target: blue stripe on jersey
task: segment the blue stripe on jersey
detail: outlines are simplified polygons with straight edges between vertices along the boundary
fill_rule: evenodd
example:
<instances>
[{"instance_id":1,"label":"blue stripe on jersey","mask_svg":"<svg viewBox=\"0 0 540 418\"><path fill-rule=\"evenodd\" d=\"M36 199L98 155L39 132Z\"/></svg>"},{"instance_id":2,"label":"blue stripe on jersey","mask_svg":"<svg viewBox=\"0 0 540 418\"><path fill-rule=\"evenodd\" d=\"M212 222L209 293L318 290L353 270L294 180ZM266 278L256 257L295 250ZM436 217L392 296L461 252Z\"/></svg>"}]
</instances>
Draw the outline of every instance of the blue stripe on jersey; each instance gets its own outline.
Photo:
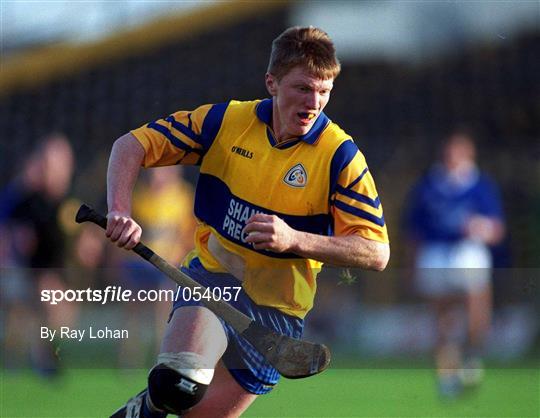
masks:
<instances>
[{"instance_id":1,"label":"blue stripe on jersey","mask_svg":"<svg viewBox=\"0 0 540 418\"><path fill-rule=\"evenodd\" d=\"M380 217L378 217L370 213L365 211L346 204L337 200L333 201L334 206L346 212L356 216L367 220L381 227L385 225L384 215Z\"/></svg>"},{"instance_id":2,"label":"blue stripe on jersey","mask_svg":"<svg viewBox=\"0 0 540 418\"><path fill-rule=\"evenodd\" d=\"M224 116L226 110L230 102L213 105L208 112L204 120L200 135L201 139L201 144L204 150L208 150L212 144L216 137L220 129Z\"/></svg>"},{"instance_id":3,"label":"blue stripe on jersey","mask_svg":"<svg viewBox=\"0 0 540 418\"><path fill-rule=\"evenodd\" d=\"M171 115L164 119L166 120L166 121L171 123L173 127L186 136L199 144L201 141L200 135L199 135L194 132L188 127L181 123L176 120L173 115Z\"/></svg>"},{"instance_id":4,"label":"blue stripe on jersey","mask_svg":"<svg viewBox=\"0 0 540 418\"><path fill-rule=\"evenodd\" d=\"M301 138L297 138L294 140L288 140L285 142L279 143L277 142L271 129L267 125L266 130L266 132L267 138L271 146L276 148L279 149L287 149L292 147L301 142Z\"/></svg>"},{"instance_id":5,"label":"blue stripe on jersey","mask_svg":"<svg viewBox=\"0 0 540 418\"><path fill-rule=\"evenodd\" d=\"M352 190L347 189L337 184L337 192L344 195L356 200L362 203L364 203L376 209L380 207L381 202L378 196L374 199L372 199L369 197L358 193Z\"/></svg>"},{"instance_id":6,"label":"blue stripe on jersey","mask_svg":"<svg viewBox=\"0 0 540 418\"><path fill-rule=\"evenodd\" d=\"M287 149L292 147L300 142L301 142L301 140L297 140L295 141L287 142L280 144L277 145L276 148L281 149Z\"/></svg>"},{"instance_id":7,"label":"blue stripe on jersey","mask_svg":"<svg viewBox=\"0 0 540 418\"><path fill-rule=\"evenodd\" d=\"M310 144L314 144L328 125L330 122L330 120L322 111L313 125L310 129L308 133L299 137L303 141Z\"/></svg>"},{"instance_id":8,"label":"blue stripe on jersey","mask_svg":"<svg viewBox=\"0 0 540 418\"><path fill-rule=\"evenodd\" d=\"M349 189L353 187L355 185L360 181L361 181L364 176L368 171L368 167L366 167L358 177L352 182L347 187L347 189Z\"/></svg>"},{"instance_id":9,"label":"blue stripe on jersey","mask_svg":"<svg viewBox=\"0 0 540 418\"><path fill-rule=\"evenodd\" d=\"M267 138L272 147L274 147L278 149L287 149L292 147L296 145L301 142L301 138L297 138L294 140L288 140L284 142L280 143L278 143L275 139L271 130L268 126L266 129Z\"/></svg>"},{"instance_id":10,"label":"blue stripe on jersey","mask_svg":"<svg viewBox=\"0 0 540 418\"><path fill-rule=\"evenodd\" d=\"M339 176L342 171L352 160L355 156L358 151L356 144L351 140L346 140L341 144L333 155L330 167L330 179L329 198L336 191L336 187Z\"/></svg>"},{"instance_id":11,"label":"blue stripe on jersey","mask_svg":"<svg viewBox=\"0 0 540 418\"><path fill-rule=\"evenodd\" d=\"M160 133L166 137L173 145L180 149L187 151L193 151L193 148L181 141L179 138L172 134L170 130L166 127L158 124L155 121L148 123L147 127L156 131Z\"/></svg>"},{"instance_id":12,"label":"blue stripe on jersey","mask_svg":"<svg viewBox=\"0 0 540 418\"><path fill-rule=\"evenodd\" d=\"M256 114L259 119L268 126L272 126L272 110L273 104L272 99L263 99L257 104L256 109Z\"/></svg>"},{"instance_id":13,"label":"blue stripe on jersey","mask_svg":"<svg viewBox=\"0 0 540 418\"><path fill-rule=\"evenodd\" d=\"M227 239L243 247L270 257L281 258L301 258L297 255L289 253L278 253L262 250L255 250L250 244L245 242L245 237L242 232L248 218L257 213L274 214L280 217L290 226L295 229L321 235L327 235L331 224L331 216L324 214L305 216L289 215L272 211L246 201L232 194L228 186L221 179L209 174L201 173L199 177L195 199L195 215L201 220L215 228L217 232Z\"/></svg>"},{"instance_id":14,"label":"blue stripe on jersey","mask_svg":"<svg viewBox=\"0 0 540 418\"><path fill-rule=\"evenodd\" d=\"M276 141L270 128L267 125L266 130L266 132L267 138L271 146L273 147L277 145L277 141Z\"/></svg>"}]
</instances>

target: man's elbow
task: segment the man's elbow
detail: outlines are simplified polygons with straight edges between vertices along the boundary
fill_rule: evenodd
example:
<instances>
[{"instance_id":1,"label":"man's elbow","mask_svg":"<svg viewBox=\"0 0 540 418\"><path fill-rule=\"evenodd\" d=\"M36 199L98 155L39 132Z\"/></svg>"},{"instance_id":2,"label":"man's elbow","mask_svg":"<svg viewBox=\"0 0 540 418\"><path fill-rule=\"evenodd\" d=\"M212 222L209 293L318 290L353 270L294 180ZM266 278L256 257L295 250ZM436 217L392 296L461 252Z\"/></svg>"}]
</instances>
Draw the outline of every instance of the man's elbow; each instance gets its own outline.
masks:
<instances>
[{"instance_id":1,"label":"man's elbow","mask_svg":"<svg viewBox=\"0 0 540 418\"><path fill-rule=\"evenodd\" d=\"M374 256L371 268L376 271L383 271L387 267L390 257L390 248L388 244L381 244L376 247L378 247Z\"/></svg>"},{"instance_id":2,"label":"man's elbow","mask_svg":"<svg viewBox=\"0 0 540 418\"><path fill-rule=\"evenodd\" d=\"M145 150L138 140L134 136L131 132L117 138L113 144L111 152L112 155L117 154L121 156L128 156L132 158L136 161L142 163L145 156Z\"/></svg>"}]
</instances>

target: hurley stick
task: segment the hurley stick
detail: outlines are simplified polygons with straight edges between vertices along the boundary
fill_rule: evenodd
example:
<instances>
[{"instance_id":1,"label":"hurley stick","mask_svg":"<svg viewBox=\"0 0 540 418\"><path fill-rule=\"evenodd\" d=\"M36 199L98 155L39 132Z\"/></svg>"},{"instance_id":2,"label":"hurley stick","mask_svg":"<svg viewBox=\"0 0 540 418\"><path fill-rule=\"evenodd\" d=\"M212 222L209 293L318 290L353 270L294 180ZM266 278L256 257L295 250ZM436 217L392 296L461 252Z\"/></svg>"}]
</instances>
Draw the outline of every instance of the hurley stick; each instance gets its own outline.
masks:
<instances>
[{"instance_id":1,"label":"hurley stick","mask_svg":"<svg viewBox=\"0 0 540 418\"><path fill-rule=\"evenodd\" d=\"M266 327L259 324L223 300L202 299L201 303L234 328L240 335L251 343L282 376L293 379L308 377L321 372L328 367L330 360L330 351L325 345L308 342L282 335ZM171 265L141 242L131 250L152 264L171 279L183 287L196 288L203 293L206 289L183 272ZM90 207L84 204L79 209L76 216L76 223L93 222L106 230L107 219Z\"/></svg>"}]
</instances>

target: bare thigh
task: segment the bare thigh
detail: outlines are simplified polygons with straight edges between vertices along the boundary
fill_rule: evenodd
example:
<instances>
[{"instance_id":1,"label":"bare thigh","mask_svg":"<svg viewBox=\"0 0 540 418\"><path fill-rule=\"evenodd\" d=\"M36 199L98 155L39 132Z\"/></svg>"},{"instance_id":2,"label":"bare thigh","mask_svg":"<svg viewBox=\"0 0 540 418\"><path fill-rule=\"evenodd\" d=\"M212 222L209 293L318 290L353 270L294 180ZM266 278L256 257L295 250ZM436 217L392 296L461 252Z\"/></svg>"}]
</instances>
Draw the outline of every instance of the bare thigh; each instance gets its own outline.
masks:
<instances>
[{"instance_id":1,"label":"bare thigh","mask_svg":"<svg viewBox=\"0 0 540 418\"><path fill-rule=\"evenodd\" d=\"M161 347L161 352L191 352L199 354L205 358L211 367L215 366L225 351L227 344L227 338L222 325L216 315L206 308L195 306L177 308L174 312L173 316L167 327Z\"/></svg>"},{"instance_id":2,"label":"bare thigh","mask_svg":"<svg viewBox=\"0 0 540 418\"><path fill-rule=\"evenodd\" d=\"M469 328L469 343L475 347L480 347L485 339L490 327L492 316L492 296L491 285L489 285L468 294L467 299L467 305Z\"/></svg>"},{"instance_id":3,"label":"bare thigh","mask_svg":"<svg viewBox=\"0 0 540 418\"><path fill-rule=\"evenodd\" d=\"M436 316L437 326L437 337L439 345L448 343L459 324L460 317L456 315L456 308L463 305L465 296L463 295L449 295L445 296L439 296L432 299L431 304Z\"/></svg>"},{"instance_id":4,"label":"bare thigh","mask_svg":"<svg viewBox=\"0 0 540 418\"><path fill-rule=\"evenodd\" d=\"M239 417L258 396L248 392L239 385L219 360L227 348L227 338L221 322L211 311L203 307L183 307L176 310L168 325L161 348L161 352L180 352L184 351L197 353L205 358L210 367L215 367L215 373L212 381L203 399L192 409L181 417L212 418L218 417L228 418Z\"/></svg>"}]
</instances>

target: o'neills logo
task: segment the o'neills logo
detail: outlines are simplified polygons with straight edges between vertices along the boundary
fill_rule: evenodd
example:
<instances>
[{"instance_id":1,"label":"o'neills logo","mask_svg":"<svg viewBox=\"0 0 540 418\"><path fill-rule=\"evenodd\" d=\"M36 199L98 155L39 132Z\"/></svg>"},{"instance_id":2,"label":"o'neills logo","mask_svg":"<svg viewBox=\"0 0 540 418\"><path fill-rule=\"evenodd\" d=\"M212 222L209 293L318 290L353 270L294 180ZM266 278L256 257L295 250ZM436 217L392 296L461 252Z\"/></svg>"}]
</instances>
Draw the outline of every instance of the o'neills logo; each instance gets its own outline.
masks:
<instances>
[{"instance_id":1,"label":"o'neills logo","mask_svg":"<svg viewBox=\"0 0 540 418\"><path fill-rule=\"evenodd\" d=\"M294 166L288 171L283 180L287 184L293 187L297 187L299 188L304 187L307 183L307 174L305 169L302 164L299 163Z\"/></svg>"},{"instance_id":2,"label":"o'neills logo","mask_svg":"<svg viewBox=\"0 0 540 418\"><path fill-rule=\"evenodd\" d=\"M235 153L249 159L252 159L253 157L253 152L252 152L236 146L234 146L231 148L231 152Z\"/></svg>"}]
</instances>

